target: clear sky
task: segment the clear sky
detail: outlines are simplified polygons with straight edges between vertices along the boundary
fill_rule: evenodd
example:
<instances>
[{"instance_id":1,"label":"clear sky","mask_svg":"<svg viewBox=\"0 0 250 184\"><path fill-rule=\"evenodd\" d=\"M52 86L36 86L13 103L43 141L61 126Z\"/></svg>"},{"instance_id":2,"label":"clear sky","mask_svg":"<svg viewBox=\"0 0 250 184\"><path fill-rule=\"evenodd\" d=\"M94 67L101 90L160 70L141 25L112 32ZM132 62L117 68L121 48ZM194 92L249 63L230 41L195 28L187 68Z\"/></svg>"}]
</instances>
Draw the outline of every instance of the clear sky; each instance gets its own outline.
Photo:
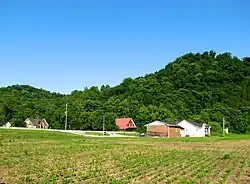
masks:
<instances>
[{"instance_id":1,"label":"clear sky","mask_svg":"<svg viewBox=\"0 0 250 184\"><path fill-rule=\"evenodd\" d=\"M187 52L201 52L212 49L218 52L228 51L239 57L250 56L250 1L246 0L117 0L28 0L0 0L0 86L4 86L16 84L26 84L56 92L69 93L76 89L80 90L87 86L107 84L112 86L120 83L126 77L138 77L158 70L177 57Z\"/></svg>"}]
</instances>

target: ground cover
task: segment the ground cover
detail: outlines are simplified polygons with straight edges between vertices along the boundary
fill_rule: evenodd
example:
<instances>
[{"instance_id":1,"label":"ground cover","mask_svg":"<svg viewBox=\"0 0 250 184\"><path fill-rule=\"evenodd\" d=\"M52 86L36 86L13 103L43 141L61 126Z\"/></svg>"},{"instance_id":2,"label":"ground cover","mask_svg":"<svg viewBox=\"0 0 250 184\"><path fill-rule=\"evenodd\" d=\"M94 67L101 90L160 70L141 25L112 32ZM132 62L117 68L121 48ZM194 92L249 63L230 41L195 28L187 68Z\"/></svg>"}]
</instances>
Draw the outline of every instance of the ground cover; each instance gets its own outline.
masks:
<instances>
[{"instance_id":1,"label":"ground cover","mask_svg":"<svg viewBox=\"0 0 250 184\"><path fill-rule=\"evenodd\" d=\"M103 132L102 132L88 131L84 133L88 134L86 135L92 135L99 136L103 136L104 135ZM106 133L106 136L109 136L111 134Z\"/></svg>"},{"instance_id":2,"label":"ground cover","mask_svg":"<svg viewBox=\"0 0 250 184\"><path fill-rule=\"evenodd\" d=\"M119 135L130 136L137 136L140 134L136 132L113 132Z\"/></svg>"},{"instance_id":3,"label":"ground cover","mask_svg":"<svg viewBox=\"0 0 250 184\"><path fill-rule=\"evenodd\" d=\"M139 138L87 137L65 133L40 131L14 130L0 129L0 182L5 183L111 183L115 184L122 183L200 183L249 183L250 179L250 137L246 135L244 136L235 135L224 137L201 138L163 139Z\"/></svg>"}]
</instances>

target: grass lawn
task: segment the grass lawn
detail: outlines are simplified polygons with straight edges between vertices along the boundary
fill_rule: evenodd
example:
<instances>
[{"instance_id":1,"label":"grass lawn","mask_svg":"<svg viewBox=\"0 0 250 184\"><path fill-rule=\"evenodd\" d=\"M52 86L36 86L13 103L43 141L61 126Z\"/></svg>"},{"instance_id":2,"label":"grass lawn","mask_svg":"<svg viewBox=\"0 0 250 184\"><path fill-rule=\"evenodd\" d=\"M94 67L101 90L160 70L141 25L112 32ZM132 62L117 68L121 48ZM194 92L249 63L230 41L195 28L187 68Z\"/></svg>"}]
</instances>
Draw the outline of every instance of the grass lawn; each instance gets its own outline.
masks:
<instances>
[{"instance_id":1,"label":"grass lawn","mask_svg":"<svg viewBox=\"0 0 250 184\"><path fill-rule=\"evenodd\" d=\"M114 132L119 135L132 136L137 136L140 134L136 132Z\"/></svg>"},{"instance_id":2,"label":"grass lawn","mask_svg":"<svg viewBox=\"0 0 250 184\"><path fill-rule=\"evenodd\" d=\"M77 135L55 132L0 129L0 183L87 183L111 183L115 184L122 183L210 183L248 183L250 179L250 136L244 136L234 135L226 137L197 138L165 139L139 138L115 138L109 137L105 138L83 137Z\"/></svg>"},{"instance_id":3,"label":"grass lawn","mask_svg":"<svg viewBox=\"0 0 250 184\"><path fill-rule=\"evenodd\" d=\"M103 132L97 132L91 131L87 131L86 134L91 135L99 136L103 136ZM106 136L109 136L109 134L106 134Z\"/></svg>"}]
</instances>

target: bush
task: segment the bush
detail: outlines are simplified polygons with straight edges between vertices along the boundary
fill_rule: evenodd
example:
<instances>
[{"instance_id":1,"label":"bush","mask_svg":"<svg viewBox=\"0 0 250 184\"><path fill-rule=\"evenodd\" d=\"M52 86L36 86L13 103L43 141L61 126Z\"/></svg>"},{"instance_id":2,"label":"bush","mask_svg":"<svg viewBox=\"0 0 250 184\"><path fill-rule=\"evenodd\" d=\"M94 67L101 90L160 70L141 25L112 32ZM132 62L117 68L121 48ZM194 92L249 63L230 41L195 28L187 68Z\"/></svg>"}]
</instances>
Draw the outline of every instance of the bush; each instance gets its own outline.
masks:
<instances>
[{"instance_id":1,"label":"bush","mask_svg":"<svg viewBox=\"0 0 250 184\"><path fill-rule=\"evenodd\" d=\"M221 135L222 133L222 128L220 124L216 122L209 122L210 127L211 125L211 130L210 128L211 135Z\"/></svg>"},{"instance_id":2,"label":"bush","mask_svg":"<svg viewBox=\"0 0 250 184\"><path fill-rule=\"evenodd\" d=\"M250 125L248 125L247 132L247 134L250 134Z\"/></svg>"},{"instance_id":3,"label":"bush","mask_svg":"<svg viewBox=\"0 0 250 184\"><path fill-rule=\"evenodd\" d=\"M146 133L146 126L140 126L142 127L137 127L136 132L141 133Z\"/></svg>"},{"instance_id":4,"label":"bush","mask_svg":"<svg viewBox=\"0 0 250 184\"><path fill-rule=\"evenodd\" d=\"M231 157L231 155L229 154L225 154L223 158L224 159L230 159Z\"/></svg>"}]
</instances>

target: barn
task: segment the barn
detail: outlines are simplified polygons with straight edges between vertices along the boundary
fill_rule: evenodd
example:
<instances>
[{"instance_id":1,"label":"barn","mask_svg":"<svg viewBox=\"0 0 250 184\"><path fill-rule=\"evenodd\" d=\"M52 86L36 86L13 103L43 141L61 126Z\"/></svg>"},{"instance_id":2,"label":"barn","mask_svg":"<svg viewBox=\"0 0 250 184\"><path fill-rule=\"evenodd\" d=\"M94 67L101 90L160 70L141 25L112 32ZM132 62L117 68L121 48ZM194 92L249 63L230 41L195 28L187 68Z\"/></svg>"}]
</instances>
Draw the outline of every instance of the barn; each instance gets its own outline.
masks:
<instances>
[{"instance_id":1,"label":"barn","mask_svg":"<svg viewBox=\"0 0 250 184\"><path fill-rule=\"evenodd\" d=\"M155 121L151 123L150 123L144 126L148 127L147 128L147 135L150 136L156 136L172 138L176 138L181 136L181 130L184 129L180 126L175 124L172 124L164 122L159 121Z\"/></svg>"}]
</instances>

